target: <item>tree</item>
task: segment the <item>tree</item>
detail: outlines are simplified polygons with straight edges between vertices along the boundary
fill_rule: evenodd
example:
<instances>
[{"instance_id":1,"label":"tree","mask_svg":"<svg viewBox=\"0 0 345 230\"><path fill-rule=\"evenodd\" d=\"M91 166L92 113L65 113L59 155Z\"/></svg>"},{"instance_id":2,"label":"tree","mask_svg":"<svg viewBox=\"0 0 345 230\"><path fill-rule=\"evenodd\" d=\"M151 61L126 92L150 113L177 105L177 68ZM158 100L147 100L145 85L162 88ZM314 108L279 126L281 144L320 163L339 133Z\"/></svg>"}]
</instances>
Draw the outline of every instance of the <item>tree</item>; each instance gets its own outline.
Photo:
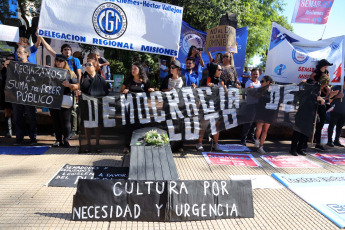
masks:
<instances>
[{"instance_id":1,"label":"tree","mask_svg":"<svg viewBox=\"0 0 345 230\"><path fill-rule=\"evenodd\" d=\"M0 20L2 24L6 18L10 18L16 15L17 11L16 9L10 7L15 4L15 0L1 0L0 3Z\"/></svg>"}]
</instances>

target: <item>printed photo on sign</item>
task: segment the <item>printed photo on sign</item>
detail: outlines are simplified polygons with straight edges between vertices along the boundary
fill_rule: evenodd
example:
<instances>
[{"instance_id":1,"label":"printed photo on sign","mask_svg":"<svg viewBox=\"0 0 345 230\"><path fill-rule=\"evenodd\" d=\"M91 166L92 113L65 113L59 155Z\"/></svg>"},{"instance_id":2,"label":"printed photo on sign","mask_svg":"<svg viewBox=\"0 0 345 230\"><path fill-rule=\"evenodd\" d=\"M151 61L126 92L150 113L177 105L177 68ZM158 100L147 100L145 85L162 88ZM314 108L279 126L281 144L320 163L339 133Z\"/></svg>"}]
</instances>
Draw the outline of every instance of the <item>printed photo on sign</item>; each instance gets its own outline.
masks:
<instances>
[{"instance_id":1,"label":"printed photo on sign","mask_svg":"<svg viewBox=\"0 0 345 230\"><path fill-rule=\"evenodd\" d=\"M236 154L224 153L220 153L202 152L203 155L208 164L221 165L241 166L260 167L261 167L260 163L250 154Z\"/></svg>"},{"instance_id":2,"label":"printed photo on sign","mask_svg":"<svg viewBox=\"0 0 345 230\"><path fill-rule=\"evenodd\" d=\"M312 161L311 161L305 157L299 156L276 156L268 155L264 155L260 157L267 162L267 163L276 168L321 168L322 166Z\"/></svg>"}]
</instances>

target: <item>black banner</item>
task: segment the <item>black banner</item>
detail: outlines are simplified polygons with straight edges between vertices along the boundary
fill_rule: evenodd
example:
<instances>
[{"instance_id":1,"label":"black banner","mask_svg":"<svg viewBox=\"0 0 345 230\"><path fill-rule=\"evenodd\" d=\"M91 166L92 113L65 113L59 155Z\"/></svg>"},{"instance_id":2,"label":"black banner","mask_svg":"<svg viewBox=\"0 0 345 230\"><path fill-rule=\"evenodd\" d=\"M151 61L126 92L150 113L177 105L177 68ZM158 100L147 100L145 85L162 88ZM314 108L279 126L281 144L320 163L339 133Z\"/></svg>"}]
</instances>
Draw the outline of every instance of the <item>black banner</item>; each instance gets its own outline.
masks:
<instances>
[{"instance_id":1,"label":"black banner","mask_svg":"<svg viewBox=\"0 0 345 230\"><path fill-rule=\"evenodd\" d=\"M72 212L72 220L79 221L148 221L152 222L165 221L185 221L208 220L231 218L254 218L253 199L251 181L213 181L209 180L203 181L134 181L117 180L105 181L80 180L78 184L77 191L74 196Z\"/></svg>"},{"instance_id":2,"label":"black banner","mask_svg":"<svg viewBox=\"0 0 345 230\"><path fill-rule=\"evenodd\" d=\"M161 128L168 131L170 140L195 140L199 138L199 129L206 129L208 134L215 134L220 131L232 128L245 123L260 121L267 123L288 126L311 137L317 103L316 99L319 91L319 86L315 85L304 84L302 85L276 85L255 89L244 89L228 88L230 89L204 87L194 89L187 87L177 91L164 92L158 91L150 93L134 93L125 95L96 98L82 95L80 102L81 116L81 126L86 128L103 127L107 128L132 125L137 126L148 124L152 127Z\"/></svg>"},{"instance_id":3,"label":"black banner","mask_svg":"<svg viewBox=\"0 0 345 230\"><path fill-rule=\"evenodd\" d=\"M54 187L77 187L77 182L78 184L79 179L86 179L103 180L124 179L128 179L129 167L118 167L96 166L74 165L65 164L49 182L47 186Z\"/></svg>"},{"instance_id":4,"label":"black banner","mask_svg":"<svg viewBox=\"0 0 345 230\"><path fill-rule=\"evenodd\" d=\"M40 107L45 107L49 108L60 109L64 90L62 83L67 77L67 70L51 67L49 68L33 64L16 62L12 61L7 67L7 76L5 90L5 97L7 102L18 104L30 105Z\"/></svg>"}]
</instances>

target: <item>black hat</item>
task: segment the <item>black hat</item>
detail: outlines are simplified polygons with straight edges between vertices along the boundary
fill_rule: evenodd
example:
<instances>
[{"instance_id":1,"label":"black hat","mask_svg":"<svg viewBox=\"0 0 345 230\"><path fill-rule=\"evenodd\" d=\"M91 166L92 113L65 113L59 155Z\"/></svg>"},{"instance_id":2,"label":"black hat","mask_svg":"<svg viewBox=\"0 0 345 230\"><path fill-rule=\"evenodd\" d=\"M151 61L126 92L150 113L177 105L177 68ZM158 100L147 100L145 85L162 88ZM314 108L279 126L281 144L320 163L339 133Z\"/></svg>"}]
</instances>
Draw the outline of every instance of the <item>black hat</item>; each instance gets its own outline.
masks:
<instances>
[{"instance_id":1,"label":"black hat","mask_svg":"<svg viewBox=\"0 0 345 230\"><path fill-rule=\"evenodd\" d=\"M67 61L67 58L64 56L60 54L57 54L55 59L61 59L65 61Z\"/></svg>"},{"instance_id":2,"label":"black hat","mask_svg":"<svg viewBox=\"0 0 345 230\"><path fill-rule=\"evenodd\" d=\"M318 64L319 68L321 68L325 66L331 66L334 64L329 62L325 59L323 59L319 61Z\"/></svg>"},{"instance_id":3,"label":"black hat","mask_svg":"<svg viewBox=\"0 0 345 230\"><path fill-rule=\"evenodd\" d=\"M173 60L171 63L171 65L173 65L179 68L181 68L180 62L177 60Z\"/></svg>"}]
</instances>

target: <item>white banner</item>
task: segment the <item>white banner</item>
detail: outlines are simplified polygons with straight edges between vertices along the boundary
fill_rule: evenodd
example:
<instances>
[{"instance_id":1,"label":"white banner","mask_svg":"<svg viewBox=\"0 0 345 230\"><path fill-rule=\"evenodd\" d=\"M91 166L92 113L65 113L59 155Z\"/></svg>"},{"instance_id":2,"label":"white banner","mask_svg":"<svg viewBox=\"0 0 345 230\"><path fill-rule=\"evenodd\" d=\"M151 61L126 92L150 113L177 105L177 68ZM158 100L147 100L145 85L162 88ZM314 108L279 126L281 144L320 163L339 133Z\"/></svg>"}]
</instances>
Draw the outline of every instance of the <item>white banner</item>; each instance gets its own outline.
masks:
<instances>
[{"instance_id":1,"label":"white banner","mask_svg":"<svg viewBox=\"0 0 345 230\"><path fill-rule=\"evenodd\" d=\"M73 0L42 0L39 23L39 35L55 39L66 40L81 43L150 53L172 56L177 56L178 52L182 19L183 8L176 6L163 3L146 0L112 0L108 1L96 0L92 1L82 0L77 1Z\"/></svg>"},{"instance_id":2,"label":"white banner","mask_svg":"<svg viewBox=\"0 0 345 230\"><path fill-rule=\"evenodd\" d=\"M0 41L17 42L19 42L19 27L18 27L3 25L0 24Z\"/></svg>"},{"instance_id":3,"label":"white banner","mask_svg":"<svg viewBox=\"0 0 345 230\"><path fill-rule=\"evenodd\" d=\"M341 36L319 41L311 41L303 38L289 31L276 23L273 22L270 45L267 58L265 74L271 76L275 81L283 83L299 83L304 79L308 79L314 70L319 60L326 59L334 66L329 66L328 70L330 74L331 81L330 85L343 85L344 67L344 55L345 51L344 40L345 36Z\"/></svg>"}]
</instances>

